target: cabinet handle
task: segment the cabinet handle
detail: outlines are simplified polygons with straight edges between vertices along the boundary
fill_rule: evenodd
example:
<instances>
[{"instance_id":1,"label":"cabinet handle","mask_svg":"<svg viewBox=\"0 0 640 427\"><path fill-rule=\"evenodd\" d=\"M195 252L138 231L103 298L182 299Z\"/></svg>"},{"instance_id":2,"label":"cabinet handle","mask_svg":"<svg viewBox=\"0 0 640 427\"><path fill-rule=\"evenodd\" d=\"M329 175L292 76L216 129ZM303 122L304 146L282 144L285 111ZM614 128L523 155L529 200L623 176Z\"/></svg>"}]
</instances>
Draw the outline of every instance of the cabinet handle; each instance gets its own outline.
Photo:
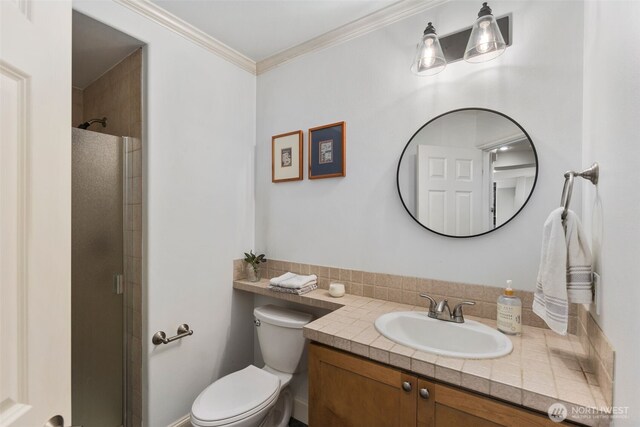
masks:
<instances>
[{"instance_id":1,"label":"cabinet handle","mask_svg":"<svg viewBox=\"0 0 640 427\"><path fill-rule=\"evenodd\" d=\"M420 396L425 399L428 399L429 397L429 392L427 388L421 388L419 391Z\"/></svg>"},{"instance_id":2,"label":"cabinet handle","mask_svg":"<svg viewBox=\"0 0 640 427\"><path fill-rule=\"evenodd\" d=\"M407 392L410 392L412 389L412 384L410 382L406 381L405 380L402 384L402 389Z\"/></svg>"}]
</instances>

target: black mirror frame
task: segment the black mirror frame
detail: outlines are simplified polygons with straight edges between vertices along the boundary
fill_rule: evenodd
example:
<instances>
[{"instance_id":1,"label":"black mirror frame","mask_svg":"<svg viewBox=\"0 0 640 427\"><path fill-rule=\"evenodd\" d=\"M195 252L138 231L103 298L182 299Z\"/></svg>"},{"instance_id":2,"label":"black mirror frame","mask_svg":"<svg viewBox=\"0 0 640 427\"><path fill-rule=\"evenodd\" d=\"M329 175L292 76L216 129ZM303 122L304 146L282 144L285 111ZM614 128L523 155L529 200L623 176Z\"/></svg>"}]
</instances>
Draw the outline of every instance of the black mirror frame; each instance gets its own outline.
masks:
<instances>
[{"instance_id":1,"label":"black mirror frame","mask_svg":"<svg viewBox=\"0 0 640 427\"><path fill-rule=\"evenodd\" d=\"M433 118L423 125L414 133L405 146L399 158L396 174L396 182L398 194L401 202L404 208L411 218L423 228L431 232L441 236L461 239L482 236L495 231L503 227L517 217L527 204L531 198L535 190L540 170L539 161L536 148L531 138L524 128L517 122L509 116L501 112L485 108L477 107L467 107L453 110L443 113ZM524 203L512 217L497 227L482 233L465 236L457 236L441 233L433 230L427 227L418 220L410 211L404 201L400 188L399 176L401 163L404 155L407 149L417 134L424 128L434 121L446 115L458 112L471 110L480 111L493 113L503 117L509 120L519 128L530 142L534 155L536 163L536 171L534 181L531 190Z\"/></svg>"}]
</instances>

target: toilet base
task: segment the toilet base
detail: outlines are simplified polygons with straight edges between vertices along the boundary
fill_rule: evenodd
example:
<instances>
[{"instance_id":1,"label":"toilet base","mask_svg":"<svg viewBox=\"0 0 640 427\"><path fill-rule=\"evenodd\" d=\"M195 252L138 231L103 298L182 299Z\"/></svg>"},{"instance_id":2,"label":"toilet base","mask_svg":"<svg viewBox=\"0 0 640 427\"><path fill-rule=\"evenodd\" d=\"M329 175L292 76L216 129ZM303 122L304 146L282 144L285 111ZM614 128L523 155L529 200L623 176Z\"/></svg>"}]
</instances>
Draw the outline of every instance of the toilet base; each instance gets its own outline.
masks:
<instances>
[{"instance_id":1,"label":"toilet base","mask_svg":"<svg viewBox=\"0 0 640 427\"><path fill-rule=\"evenodd\" d=\"M260 425L260 427L287 427L292 414L293 400L289 387L285 387L281 390L276 402Z\"/></svg>"}]
</instances>

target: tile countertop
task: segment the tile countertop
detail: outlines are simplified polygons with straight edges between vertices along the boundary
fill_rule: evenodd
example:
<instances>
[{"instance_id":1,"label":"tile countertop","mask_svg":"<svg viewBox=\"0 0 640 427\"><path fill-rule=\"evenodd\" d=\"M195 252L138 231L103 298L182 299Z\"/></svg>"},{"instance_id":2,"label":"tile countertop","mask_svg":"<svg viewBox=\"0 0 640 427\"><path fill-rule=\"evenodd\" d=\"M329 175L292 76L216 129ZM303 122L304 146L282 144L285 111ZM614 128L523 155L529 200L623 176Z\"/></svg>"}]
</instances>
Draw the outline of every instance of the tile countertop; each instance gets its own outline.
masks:
<instances>
[{"instance_id":1,"label":"tile countertop","mask_svg":"<svg viewBox=\"0 0 640 427\"><path fill-rule=\"evenodd\" d=\"M268 280L264 279L258 282L239 280L232 282L235 289L276 298L305 305L327 309L332 312L306 325L303 330L305 338L342 350L406 370L546 413L551 404L561 402L568 408L569 418L580 423L593 426L609 425L609 419L603 411L607 406L594 376L583 369L586 365L587 355L575 335L560 336L547 329L523 326L522 336L510 337L514 348L511 354L500 358L479 360L444 357L412 349L389 340L378 333L373 324L380 315L395 311L425 311L424 307L414 306L347 294L340 298L332 298L326 289L318 289L301 296L275 292L268 289ZM471 316L466 317L495 328L495 321Z\"/></svg>"}]
</instances>

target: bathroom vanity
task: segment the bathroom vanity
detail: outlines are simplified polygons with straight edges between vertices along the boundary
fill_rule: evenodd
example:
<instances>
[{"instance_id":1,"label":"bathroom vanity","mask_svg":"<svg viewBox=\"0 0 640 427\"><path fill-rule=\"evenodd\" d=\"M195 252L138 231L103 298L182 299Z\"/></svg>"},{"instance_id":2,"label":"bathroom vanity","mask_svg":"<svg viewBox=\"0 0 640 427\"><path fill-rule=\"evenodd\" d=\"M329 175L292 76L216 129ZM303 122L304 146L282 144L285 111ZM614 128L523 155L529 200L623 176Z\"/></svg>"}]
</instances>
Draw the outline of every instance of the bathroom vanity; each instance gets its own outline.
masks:
<instances>
[{"instance_id":1,"label":"bathroom vanity","mask_svg":"<svg viewBox=\"0 0 640 427\"><path fill-rule=\"evenodd\" d=\"M415 426L419 427L472 426L553 426L558 424L543 415L435 381L316 343L311 343L309 351L309 395L310 399L309 426Z\"/></svg>"},{"instance_id":2,"label":"bathroom vanity","mask_svg":"<svg viewBox=\"0 0 640 427\"><path fill-rule=\"evenodd\" d=\"M327 314L304 326L304 336L311 341L309 353L309 426L316 426L519 426L556 426L547 415L550 405L557 404L566 409L567 420L580 425L609 426L609 415L603 412L608 405L586 364L587 355L575 335L559 336L546 329L524 325L522 336L508 338L514 346L511 353L503 357L482 360L446 357L408 347L387 339L376 330L374 322L385 313L405 311L427 312L424 307L347 294L341 298L332 298L324 288L300 296L269 291L267 279L255 283L237 279L233 285L235 289L329 310ZM464 315L470 319L495 329L495 320Z\"/></svg>"}]
</instances>

